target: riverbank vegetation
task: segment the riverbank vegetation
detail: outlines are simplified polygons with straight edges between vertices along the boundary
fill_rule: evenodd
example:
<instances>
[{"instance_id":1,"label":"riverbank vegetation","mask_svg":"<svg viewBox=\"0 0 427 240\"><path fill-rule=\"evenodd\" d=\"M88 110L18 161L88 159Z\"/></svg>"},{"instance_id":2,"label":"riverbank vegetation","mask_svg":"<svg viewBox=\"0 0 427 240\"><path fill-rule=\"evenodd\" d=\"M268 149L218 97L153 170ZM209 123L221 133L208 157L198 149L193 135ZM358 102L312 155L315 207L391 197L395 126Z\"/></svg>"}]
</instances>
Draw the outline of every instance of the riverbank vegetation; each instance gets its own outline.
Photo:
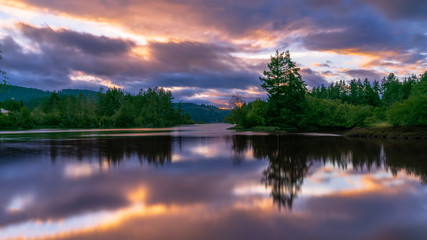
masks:
<instances>
[{"instance_id":1,"label":"riverbank vegetation","mask_svg":"<svg viewBox=\"0 0 427 240\"><path fill-rule=\"evenodd\" d=\"M113 88L106 91L101 90L95 95L91 95L85 96L81 93L76 96L70 95L60 95L54 91L47 97L34 100L31 104L24 105L23 101L17 101L12 99L8 99L0 103L0 107L4 111L0 116L0 128L5 129L28 128L54 127L67 128L99 128L122 127L164 127L184 124L193 123L189 114L182 111L180 107L174 107L172 92L158 87L144 91L142 90L136 95L126 94L120 89Z\"/></svg>"},{"instance_id":2,"label":"riverbank vegetation","mask_svg":"<svg viewBox=\"0 0 427 240\"><path fill-rule=\"evenodd\" d=\"M233 107L231 115L226 120L235 124L237 129L251 129L276 128L286 130L320 130L324 129L337 130L345 130L353 128L414 127L422 128L427 127L427 71L419 76L413 75L401 80L392 73L383 78L381 82L357 79L335 82L327 86L321 86L308 90L295 63L291 60L289 52L283 53L276 52L263 75L260 79L262 88L266 90L269 97L265 100L259 99L249 103L245 103L243 96L233 96L229 104Z\"/></svg>"}]
</instances>

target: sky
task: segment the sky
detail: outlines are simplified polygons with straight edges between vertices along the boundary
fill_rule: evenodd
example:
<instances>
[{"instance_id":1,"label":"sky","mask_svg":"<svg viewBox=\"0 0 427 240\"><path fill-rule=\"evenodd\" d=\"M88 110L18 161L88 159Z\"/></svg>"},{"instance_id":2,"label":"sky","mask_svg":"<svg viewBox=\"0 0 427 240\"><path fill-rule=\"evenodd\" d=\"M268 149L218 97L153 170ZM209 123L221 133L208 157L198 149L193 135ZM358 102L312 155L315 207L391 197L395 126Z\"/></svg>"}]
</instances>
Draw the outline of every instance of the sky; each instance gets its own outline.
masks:
<instances>
[{"instance_id":1,"label":"sky","mask_svg":"<svg viewBox=\"0 0 427 240\"><path fill-rule=\"evenodd\" d=\"M292 1L278 0L107 0L0 0L0 48L2 52L1 69L6 71L11 84L48 90L72 88L97 90L101 87L119 87L130 93L156 86L164 87L172 91L176 101L204 103L225 107L232 94L240 94L248 100L267 97L260 85L259 77L267 67L270 57L277 50L281 52L289 50L309 88L341 79L364 78L380 80L391 72L403 79L411 74L422 74L427 68L427 0L299 0Z\"/></svg>"}]
</instances>

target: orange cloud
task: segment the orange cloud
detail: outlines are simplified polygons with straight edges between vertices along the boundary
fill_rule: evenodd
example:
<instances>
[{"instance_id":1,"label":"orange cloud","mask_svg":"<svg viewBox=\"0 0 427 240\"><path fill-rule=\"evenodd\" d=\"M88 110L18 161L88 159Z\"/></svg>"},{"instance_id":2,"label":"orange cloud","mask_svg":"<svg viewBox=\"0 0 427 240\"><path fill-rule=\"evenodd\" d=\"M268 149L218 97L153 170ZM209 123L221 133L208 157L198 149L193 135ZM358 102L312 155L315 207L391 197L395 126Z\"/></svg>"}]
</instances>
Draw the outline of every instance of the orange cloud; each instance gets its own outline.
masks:
<instances>
[{"instance_id":1,"label":"orange cloud","mask_svg":"<svg viewBox=\"0 0 427 240\"><path fill-rule=\"evenodd\" d=\"M221 14L223 8L209 6L210 4L178 2L174 1L158 1L154 0L142 1L131 0L124 2L111 1L107 2L98 0L89 1L79 0L69 1L15 0L3 2L4 5L20 9L26 9L44 14L50 14L59 17L89 21L108 24L112 26L119 27L126 31L130 31L136 34L154 39L163 38L167 36L164 40L171 39L195 39L207 41L212 39L224 41L232 36L233 41L238 41L244 38L253 39L254 36L257 40L251 44L266 46L271 46L270 42L275 40L266 30L262 29L268 26L259 25L256 29L248 29L241 32L236 31L238 27L232 27L225 20L217 19L215 13Z\"/></svg>"}]
</instances>

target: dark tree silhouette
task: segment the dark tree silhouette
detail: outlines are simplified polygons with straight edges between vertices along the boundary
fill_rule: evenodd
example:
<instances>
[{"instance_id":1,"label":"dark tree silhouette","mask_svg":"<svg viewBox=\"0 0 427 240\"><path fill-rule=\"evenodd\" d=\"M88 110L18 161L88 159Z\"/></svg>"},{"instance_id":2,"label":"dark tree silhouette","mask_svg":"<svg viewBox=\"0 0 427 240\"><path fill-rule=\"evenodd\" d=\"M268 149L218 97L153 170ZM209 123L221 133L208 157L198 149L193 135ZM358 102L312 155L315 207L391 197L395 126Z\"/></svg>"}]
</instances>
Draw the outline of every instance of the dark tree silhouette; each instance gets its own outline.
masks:
<instances>
[{"instance_id":1,"label":"dark tree silhouette","mask_svg":"<svg viewBox=\"0 0 427 240\"><path fill-rule=\"evenodd\" d=\"M108 89L105 93L101 91L96 94L84 96L83 94L73 95L67 95L60 92L54 92L44 98L37 99L30 104L10 99L0 102L0 106L11 112L7 115L0 116L0 128L16 128L20 127L28 128L33 126L42 127L85 128L94 128L99 127L103 128L120 127L167 127L181 124L192 123L189 115L183 111L179 112L174 106L172 93L162 88L155 88L142 91L137 95L126 94L120 89ZM21 110L25 104L27 108Z\"/></svg>"},{"instance_id":2,"label":"dark tree silhouette","mask_svg":"<svg viewBox=\"0 0 427 240\"><path fill-rule=\"evenodd\" d=\"M269 69L263 72L264 77L260 77L261 85L268 93L268 112L270 125L278 125L284 128L296 128L300 127L302 117L304 113L305 103L306 85L305 85L299 72L300 69L296 67L296 63L291 60L289 51L279 53L277 50L275 55L271 57L271 61L267 65Z\"/></svg>"}]
</instances>

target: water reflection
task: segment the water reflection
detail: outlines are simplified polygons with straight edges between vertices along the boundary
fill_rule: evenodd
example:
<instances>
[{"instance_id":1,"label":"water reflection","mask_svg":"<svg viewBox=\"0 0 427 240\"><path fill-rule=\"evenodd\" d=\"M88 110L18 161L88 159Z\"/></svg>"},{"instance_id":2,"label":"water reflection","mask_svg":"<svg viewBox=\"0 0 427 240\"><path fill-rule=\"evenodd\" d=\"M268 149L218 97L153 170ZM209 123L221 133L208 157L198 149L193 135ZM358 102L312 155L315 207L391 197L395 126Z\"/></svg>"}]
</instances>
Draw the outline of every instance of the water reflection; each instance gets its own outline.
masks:
<instances>
[{"instance_id":1,"label":"water reflection","mask_svg":"<svg viewBox=\"0 0 427 240\"><path fill-rule=\"evenodd\" d=\"M419 183L425 183L427 174L426 160L423 152L427 145L423 142L395 141L351 140L338 137L327 137L292 135L250 135L228 134L209 136L192 135L188 133L184 136L164 135L160 136L108 137L35 140L23 142L1 142L0 150L0 239L29 238L104 239L139 239L143 236L150 239L282 239L287 237L294 239L395 239L403 236L408 239L423 239L427 222L426 188Z\"/></svg>"},{"instance_id":2,"label":"water reflection","mask_svg":"<svg viewBox=\"0 0 427 240\"><path fill-rule=\"evenodd\" d=\"M424 154L420 154L420 150L426 144L422 142L394 141L366 140L352 140L334 137L312 137L308 138L300 135L269 135L265 136L233 136L233 150L239 162L244 161L245 154L251 147L253 150L253 156L258 159L268 158L268 167L263 171L261 181L271 188L271 195L275 203L280 207L292 208L292 204L294 199L298 194L311 166L316 163L325 164L330 163L334 166L346 170L349 164L356 171L360 172L381 169L390 170L395 177L400 170L404 170L407 174L414 174L422 179L423 184L427 182L427 159Z\"/></svg>"},{"instance_id":3,"label":"water reflection","mask_svg":"<svg viewBox=\"0 0 427 240\"><path fill-rule=\"evenodd\" d=\"M8 143L2 143L0 146L0 152L3 156L0 161L8 158L25 157L36 154L43 155L49 152L49 158L54 164L58 158L65 159L75 159L79 161L90 161L95 160L102 164L115 165L119 164L126 159L132 159L136 157L141 164L145 162L156 165L162 165L171 161L172 157L172 136L149 136L151 137L119 138L102 138L80 139L49 140L28 142ZM179 137L175 138L179 143Z\"/></svg>"}]
</instances>

